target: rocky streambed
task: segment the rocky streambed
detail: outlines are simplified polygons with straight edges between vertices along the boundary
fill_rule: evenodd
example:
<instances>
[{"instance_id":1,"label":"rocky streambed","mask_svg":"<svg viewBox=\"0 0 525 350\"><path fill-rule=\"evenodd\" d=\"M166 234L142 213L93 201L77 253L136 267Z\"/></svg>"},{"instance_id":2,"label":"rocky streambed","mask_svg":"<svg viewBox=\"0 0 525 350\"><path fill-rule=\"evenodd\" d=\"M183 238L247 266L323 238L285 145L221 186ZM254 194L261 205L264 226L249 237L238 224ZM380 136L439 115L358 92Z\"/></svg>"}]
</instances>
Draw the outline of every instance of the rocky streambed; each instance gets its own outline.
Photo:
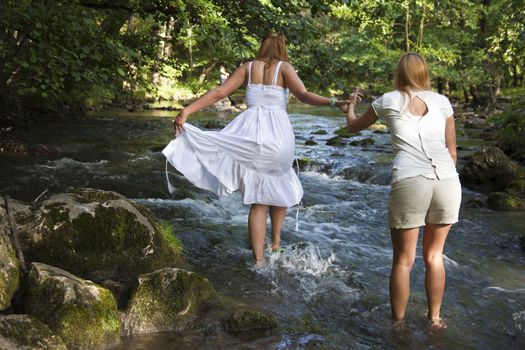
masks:
<instances>
[{"instance_id":1,"label":"rocky streambed","mask_svg":"<svg viewBox=\"0 0 525 350\"><path fill-rule=\"evenodd\" d=\"M263 310L246 307L219 294L209 280L191 270L191 266L186 262L180 241L175 237L171 225L159 221L147 208L114 192L83 188L74 192L57 194L32 204L14 201L8 214L4 198L0 198L0 311L0 349L95 349L114 348L124 338L136 335L170 331L195 333L214 332L232 333L272 329L278 326L275 316ZM13 229L9 214L14 216L22 251L17 252L13 243Z\"/></svg>"}]
</instances>

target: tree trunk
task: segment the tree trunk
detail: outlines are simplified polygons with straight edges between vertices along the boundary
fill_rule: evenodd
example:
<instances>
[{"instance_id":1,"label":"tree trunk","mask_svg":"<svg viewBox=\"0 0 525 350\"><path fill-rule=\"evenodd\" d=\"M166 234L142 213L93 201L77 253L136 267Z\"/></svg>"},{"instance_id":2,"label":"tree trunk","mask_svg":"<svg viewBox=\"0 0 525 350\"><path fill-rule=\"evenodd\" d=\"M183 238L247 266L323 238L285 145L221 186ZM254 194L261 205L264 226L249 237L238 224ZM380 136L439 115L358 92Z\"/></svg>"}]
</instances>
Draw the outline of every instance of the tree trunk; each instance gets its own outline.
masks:
<instances>
[{"instance_id":1,"label":"tree trunk","mask_svg":"<svg viewBox=\"0 0 525 350\"><path fill-rule=\"evenodd\" d=\"M409 36L410 32L410 2L408 1L405 2L406 6L406 10L405 27L405 36L406 48L406 52L409 52L410 50L410 40Z\"/></svg>"},{"instance_id":2,"label":"tree trunk","mask_svg":"<svg viewBox=\"0 0 525 350\"><path fill-rule=\"evenodd\" d=\"M193 50L192 33L192 29L191 27L187 29L188 37L188 44L189 64L189 78L190 80L192 76L193 66Z\"/></svg>"},{"instance_id":3,"label":"tree trunk","mask_svg":"<svg viewBox=\"0 0 525 350\"><path fill-rule=\"evenodd\" d=\"M417 41L417 47L420 48L422 47L423 39L424 24L426 8L426 4L424 0L422 3L423 9L422 8L422 13L419 25L419 29Z\"/></svg>"},{"instance_id":4,"label":"tree trunk","mask_svg":"<svg viewBox=\"0 0 525 350\"><path fill-rule=\"evenodd\" d=\"M469 85L469 91L471 96L472 96L474 104L479 105L481 105L481 98L479 94L478 87L475 85L471 83Z\"/></svg>"},{"instance_id":5,"label":"tree trunk","mask_svg":"<svg viewBox=\"0 0 525 350\"><path fill-rule=\"evenodd\" d=\"M470 98L469 93L465 86L462 87L464 100L465 103L469 103Z\"/></svg>"}]
</instances>

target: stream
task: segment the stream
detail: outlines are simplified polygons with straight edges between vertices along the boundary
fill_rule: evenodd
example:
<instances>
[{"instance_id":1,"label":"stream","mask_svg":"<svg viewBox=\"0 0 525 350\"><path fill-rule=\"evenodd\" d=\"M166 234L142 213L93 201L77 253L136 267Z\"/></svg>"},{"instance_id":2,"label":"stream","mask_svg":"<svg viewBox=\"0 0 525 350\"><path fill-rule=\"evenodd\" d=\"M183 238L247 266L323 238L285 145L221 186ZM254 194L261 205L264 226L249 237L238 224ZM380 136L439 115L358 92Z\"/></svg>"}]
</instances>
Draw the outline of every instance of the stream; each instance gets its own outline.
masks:
<instances>
[{"instance_id":1,"label":"stream","mask_svg":"<svg viewBox=\"0 0 525 350\"><path fill-rule=\"evenodd\" d=\"M412 288L408 311L407 328L400 333L391 328L388 284L392 252L386 220L392 154L389 134L367 130L350 140L373 139L373 145L326 146L326 142L345 121L341 114L328 108L290 105L288 110L296 133L296 154L302 161L299 171L305 194L299 210L299 224L296 232L295 207L288 211L282 234L284 253L267 254L268 265L261 269L253 269L247 230L248 206L244 206L238 193L220 198L194 187L170 166L170 176L177 191L170 197L165 184L164 158L160 152L172 137L171 122L177 112L154 110L131 113L120 111L93 112L87 118L34 122L22 135L22 142L45 144L59 149L58 154L42 156L0 156L0 192L19 200L32 201L45 191L49 193L66 192L79 187L91 187L116 191L148 207L161 219L172 222L176 235L182 240L188 262L214 284L219 293L240 299L247 304L263 308L278 316L281 331L244 335L160 334L137 336L122 342L121 349L380 349L388 348L429 349L525 349L525 254L519 246L519 235L525 232L524 212L499 212L462 206L459 223L453 226L445 247L447 281L442 313L450 328L432 335L425 328L426 300L424 286L424 268L420 242L412 277ZM234 114L202 112L191 117L190 122L202 127L219 118L231 119ZM464 157L475 150L477 143L462 136L462 129L458 128L460 155ZM476 193L463 189L464 203ZM313 139L318 145L306 146L307 139Z\"/></svg>"}]
</instances>

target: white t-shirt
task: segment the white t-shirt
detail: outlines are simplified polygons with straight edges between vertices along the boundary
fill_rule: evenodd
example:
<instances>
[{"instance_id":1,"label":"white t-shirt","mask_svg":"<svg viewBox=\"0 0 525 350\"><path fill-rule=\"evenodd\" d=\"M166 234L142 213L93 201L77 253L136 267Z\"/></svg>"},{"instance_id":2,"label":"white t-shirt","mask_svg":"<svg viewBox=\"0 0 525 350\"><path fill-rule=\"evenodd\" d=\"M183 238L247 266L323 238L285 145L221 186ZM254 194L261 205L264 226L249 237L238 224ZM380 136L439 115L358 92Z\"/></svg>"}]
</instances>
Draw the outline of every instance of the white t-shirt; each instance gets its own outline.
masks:
<instances>
[{"instance_id":1,"label":"white t-shirt","mask_svg":"<svg viewBox=\"0 0 525 350\"><path fill-rule=\"evenodd\" d=\"M443 179L458 176L453 159L446 148L445 137L446 119L453 116L453 109L447 97L431 91L422 91L412 92L413 99L416 95L426 104L428 111L425 116L414 116L406 110L409 100L408 94L398 91L393 91L385 94L372 103L372 107L379 119L384 119L390 130L393 150L395 157L393 163L392 184L405 178L421 175Z\"/></svg>"}]
</instances>

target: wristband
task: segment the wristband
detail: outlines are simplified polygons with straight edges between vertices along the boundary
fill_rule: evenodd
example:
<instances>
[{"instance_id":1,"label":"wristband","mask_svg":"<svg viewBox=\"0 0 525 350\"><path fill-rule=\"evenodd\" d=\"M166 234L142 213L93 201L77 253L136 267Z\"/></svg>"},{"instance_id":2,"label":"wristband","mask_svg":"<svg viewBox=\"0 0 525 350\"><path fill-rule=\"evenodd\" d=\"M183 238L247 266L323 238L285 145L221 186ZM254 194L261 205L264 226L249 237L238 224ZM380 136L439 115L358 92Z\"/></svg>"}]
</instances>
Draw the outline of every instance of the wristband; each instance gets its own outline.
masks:
<instances>
[{"instance_id":1,"label":"wristband","mask_svg":"<svg viewBox=\"0 0 525 350\"><path fill-rule=\"evenodd\" d=\"M335 108L335 103L337 102L337 98L333 97L331 97L327 100L329 100L329 105L331 108Z\"/></svg>"}]
</instances>

